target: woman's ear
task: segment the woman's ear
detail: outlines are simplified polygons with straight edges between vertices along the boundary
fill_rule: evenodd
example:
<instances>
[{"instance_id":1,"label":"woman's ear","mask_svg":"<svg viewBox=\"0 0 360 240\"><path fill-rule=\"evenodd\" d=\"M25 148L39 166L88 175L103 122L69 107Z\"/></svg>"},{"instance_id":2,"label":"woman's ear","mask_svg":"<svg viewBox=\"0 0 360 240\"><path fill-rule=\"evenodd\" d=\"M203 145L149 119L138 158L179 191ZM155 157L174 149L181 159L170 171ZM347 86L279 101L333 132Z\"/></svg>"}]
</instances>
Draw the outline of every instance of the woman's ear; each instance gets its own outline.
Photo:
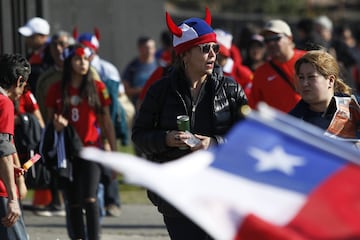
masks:
<instances>
[{"instance_id":1,"label":"woman's ear","mask_svg":"<svg viewBox=\"0 0 360 240\"><path fill-rule=\"evenodd\" d=\"M328 85L329 83L328 87L330 88L334 88L334 86L336 79L334 75L330 75L330 76L328 77L329 81Z\"/></svg>"}]
</instances>

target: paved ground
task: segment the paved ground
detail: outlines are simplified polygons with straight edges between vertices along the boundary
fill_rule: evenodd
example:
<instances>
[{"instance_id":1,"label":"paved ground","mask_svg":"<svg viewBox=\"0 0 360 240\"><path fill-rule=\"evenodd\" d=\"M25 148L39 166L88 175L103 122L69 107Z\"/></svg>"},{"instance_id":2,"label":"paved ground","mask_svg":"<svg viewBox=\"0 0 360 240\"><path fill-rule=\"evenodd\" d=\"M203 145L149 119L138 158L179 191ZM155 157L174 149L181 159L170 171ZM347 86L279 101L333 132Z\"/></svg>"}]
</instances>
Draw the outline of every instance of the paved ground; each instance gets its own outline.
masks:
<instances>
[{"instance_id":1,"label":"paved ground","mask_svg":"<svg viewBox=\"0 0 360 240\"><path fill-rule=\"evenodd\" d=\"M122 213L120 217L104 217L102 225L102 240L169 240L167 233L160 214L157 211L152 205L122 205ZM30 237L30 240L68 240L65 224L65 217L42 217L34 215L32 211L28 210L24 210L24 218L28 233Z\"/></svg>"}]
</instances>

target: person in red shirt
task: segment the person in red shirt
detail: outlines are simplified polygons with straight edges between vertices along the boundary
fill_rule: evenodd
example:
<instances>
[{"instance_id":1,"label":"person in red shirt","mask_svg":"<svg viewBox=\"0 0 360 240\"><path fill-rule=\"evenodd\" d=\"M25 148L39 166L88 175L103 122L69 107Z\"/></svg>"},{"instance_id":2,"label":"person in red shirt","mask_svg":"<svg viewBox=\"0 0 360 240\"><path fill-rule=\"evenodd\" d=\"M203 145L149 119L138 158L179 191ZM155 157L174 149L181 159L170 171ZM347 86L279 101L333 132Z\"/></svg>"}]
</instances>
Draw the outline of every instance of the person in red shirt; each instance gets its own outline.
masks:
<instances>
[{"instance_id":1,"label":"person in red shirt","mask_svg":"<svg viewBox=\"0 0 360 240\"><path fill-rule=\"evenodd\" d=\"M80 138L84 146L102 147L102 135L109 143L111 150L116 150L115 132L110 113L109 107L111 101L105 85L102 81L93 79L89 74L91 50L80 45L74 45L64 52L65 57L62 80L54 83L49 89L45 103L48 109L48 121L52 122L55 130L59 133L65 129L68 125L73 127ZM68 206L69 212L67 227L72 230L68 231L71 239L89 239L100 239L99 207L97 200L97 190L100 180L101 168L98 164L78 158L72 161L72 181L68 179L64 183L64 191ZM86 220L84 224L83 215L83 208L85 210Z\"/></svg>"},{"instance_id":2,"label":"person in red shirt","mask_svg":"<svg viewBox=\"0 0 360 240\"><path fill-rule=\"evenodd\" d=\"M249 98L249 104L251 108L256 108L259 102L264 102L270 106L284 112L288 112L297 104L301 97L296 90L295 74L294 65L297 59L304 55L305 51L295 49L291 30L288 24L282 20L270 20L265 25L262 32L270 60L265 63L256 70L254 74L253 84L250 97Z\"/></svg>"},{"instance_id":3,"label":"person in red shirt","mask_svg":"<svg viewBox=\"0 0 360 240\"><path fill-rule=\"evenodd\" d=\"M13 101L19 98L23 92L31 71L31 67L28 61L22 56L15 54L5 54L0 57L0 221L0 233L1 239L7 240L18 239L25 239L27 235L18 200L22 196L26 195L26 188L23 176L24 170L20 168L20 164L13 141L14 129L14 106ZM15 175L14 170L17 170Z\"/></svg>"},{"instance_id":4,"label":"person in red shirt","mask_svg":"<svg viewBox=\"0 0 360 240\"><path fill-rule=\"evenodd\" d=\"M17 149L20 160L23 163L31 157L37 149L36 148L32 149L32 154L28 148L28 143L19 143L22 141L16 141L24 138L24 132L20 131L20 133L17 129L22 127L22 119L23 119L22 115L33 114L33 115L39 124L40 128L44 129L45 125L44 121L40 112L39 107L35 98L31 91L29 89L25 89L23 94L18 99L14 101L15 107L15 145ZM32 120L27 120L28 124L31 125L29 122ZM31 128L30 125L26 128ZM35 127L32 126L34 130Z\"/></svg>"},{"instance_id":5,"label":"person in red shirt","mask_svg":"<svg viewBox=\"0 0 360 240\"><path fill-rule=\"evenodd\" d=\"M221 66L224 76L228 76L232 77L235 81L241 85L245 92L247 97L251 96L250 95L251 89L252 84L253 74L249 68L236 61L231 57L232 41L233 37L231 34L220 29L215 29L214 31L217 36L217 40L220 45L220 50L217 56L217 63Z\"/></svg>"},{"instance_id":6,"label":"person in red shirt","mask_svg":"<svg viewBox=\"0 0 360 240\"><path fill-rule=\"evenodd\" d=\"M27 85L25 90L18 100L14 102L15 106L15 145L17 149L18 155L21 163L23 163L31 157L38 151L38 147L40 143L40 137L37 142L34 136L40 136L40 133L36 134L35 133L45 128L45 124L36 99L35 97ZM50 212L44 207L57 198L51 194L50 189L40 189L28 182L30 177L37 181L41 174L34 174L40 172L37 169L43 167L43 163L38 163L26 176L26 181L27 187L34 190L33 195L33 207L35 215L46 216L50 216ZM25 134L24 129L32 132L31 138L30 136L24 137ZM61 214L57 215L65 215L64 209ZM25 140L23 139L32 139L30 140Z\"/></svg>"},{"instance_id":7,"label":"person in red shirt","mask_svg":"<svg viewBox=\"0 0 360 240\"><path fill-rule=\"evenodd\" d=\"M39 108L39 106L35 97L31 91L32 90L25 90L23 95L19 98L19 104L17 109L16 109L18 114L30 113L34 114L37 120L38 120L41 127L42 128L46 127L40 111Z\"/></svg>"}]
</instances>

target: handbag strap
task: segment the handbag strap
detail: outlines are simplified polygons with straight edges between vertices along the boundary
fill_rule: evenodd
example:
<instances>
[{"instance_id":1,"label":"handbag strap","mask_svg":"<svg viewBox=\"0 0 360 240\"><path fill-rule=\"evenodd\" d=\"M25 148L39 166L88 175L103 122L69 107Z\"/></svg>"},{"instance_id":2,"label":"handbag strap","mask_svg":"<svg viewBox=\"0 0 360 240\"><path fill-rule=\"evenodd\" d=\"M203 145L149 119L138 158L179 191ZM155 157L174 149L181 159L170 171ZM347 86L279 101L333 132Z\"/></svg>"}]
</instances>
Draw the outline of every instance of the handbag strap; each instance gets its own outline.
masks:
<instances>
[{"instance_id":1,"label":"handbag strap","mask_svg":"<svg viewBox=\"0 0 360 240\"><path fill-rule=\"evenodd\" d=\"M275 64L271 61L269 61L269 63L272 67L284 80L296 93L297 91L294 85L289 79L287 75Z\"/></svg>"}]
</instances>

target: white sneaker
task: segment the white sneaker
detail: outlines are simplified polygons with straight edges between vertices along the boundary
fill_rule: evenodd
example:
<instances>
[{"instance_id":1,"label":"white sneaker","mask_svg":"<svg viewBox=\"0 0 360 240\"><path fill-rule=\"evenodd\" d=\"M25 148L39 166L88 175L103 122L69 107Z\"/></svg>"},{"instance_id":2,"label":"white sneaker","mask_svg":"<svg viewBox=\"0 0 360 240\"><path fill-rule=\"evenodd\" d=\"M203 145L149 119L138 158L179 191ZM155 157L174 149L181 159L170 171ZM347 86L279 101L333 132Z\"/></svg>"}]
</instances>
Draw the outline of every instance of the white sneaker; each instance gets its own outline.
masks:
<instances>
[{"instance_id":1,"label":"white sneaker","mask_svg":"<svg viewBox=\"0 0 360 240\"><path fill-rule=\"evenodd\" d=\"M34 214L40 216L49 217L53 216L52 212L46 209L36 209L38 210L34 210Z\"/></svg>"},{"instance_id":2,"label":"white sneaker","mask_svg":"<svg viewBox=\"0 0 360 240\"><path fill-rule=\"evenodd\" d=\"M52 215L55 216L65 217L66 215L66 211L62 209L53 209L55 210L51 210Z\"/></svg>"}]
</instances>

